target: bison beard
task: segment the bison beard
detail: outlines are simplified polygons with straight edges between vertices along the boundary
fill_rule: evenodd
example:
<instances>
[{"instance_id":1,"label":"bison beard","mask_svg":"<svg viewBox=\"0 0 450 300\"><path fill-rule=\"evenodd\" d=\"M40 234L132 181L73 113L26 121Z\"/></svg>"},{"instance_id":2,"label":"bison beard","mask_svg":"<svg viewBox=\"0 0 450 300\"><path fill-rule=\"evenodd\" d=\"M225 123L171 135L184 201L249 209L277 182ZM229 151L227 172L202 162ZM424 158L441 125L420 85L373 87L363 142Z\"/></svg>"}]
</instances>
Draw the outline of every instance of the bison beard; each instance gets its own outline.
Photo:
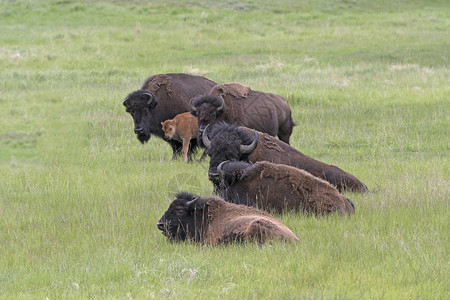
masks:
<instances>
[{"instance_id":1,"label":"bison beard","mask_svg":"<svg viewBox=\"0 0 450 300\"><path fill-rule=\"evenodd\" d=\"M268 239L278 239L286 241L296 241L299 239L283 223L266 213L254 208L225 202L224 200L216 198L204 198L180 191L167 210L157 224L157 226L167 238L170 241L189 241L215 245L217 244L250 241L256 241L261 244Z\"/></svg>"}]
</instances>

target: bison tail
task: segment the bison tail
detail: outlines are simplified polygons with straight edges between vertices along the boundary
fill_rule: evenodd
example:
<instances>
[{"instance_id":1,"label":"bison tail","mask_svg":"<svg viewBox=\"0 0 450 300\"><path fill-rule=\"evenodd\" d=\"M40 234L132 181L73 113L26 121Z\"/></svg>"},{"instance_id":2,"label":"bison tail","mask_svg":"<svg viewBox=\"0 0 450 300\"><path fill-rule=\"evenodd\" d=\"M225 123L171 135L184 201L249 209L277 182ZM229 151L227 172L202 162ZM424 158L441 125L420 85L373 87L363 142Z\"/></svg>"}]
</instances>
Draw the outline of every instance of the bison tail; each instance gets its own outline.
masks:
<instances>
[{"instance_id":1,"label":"bison tail","mask_svg":"<svg viewBox=\"0 0 450 300\"><path fill-rule=\"evenodd\" d=\"M346 200L350 203L353 208L354 210L355 208L354 203L349 199L347 197Z\"/></svg>"},{"instance_id":2,"label":"bison tail","mask_svg":"<svg viewBox=\"0 0 450 300\"><path fill-rule=\"evenodd\" d=\"M290 137L292 133L294 125L295 127L296 125L291 116L290 114L289 117L289 118L285 120L283 124L282 123L278 130L278 138L282 141L288 144L289 144Z\"/></svg>"}]
</instances>

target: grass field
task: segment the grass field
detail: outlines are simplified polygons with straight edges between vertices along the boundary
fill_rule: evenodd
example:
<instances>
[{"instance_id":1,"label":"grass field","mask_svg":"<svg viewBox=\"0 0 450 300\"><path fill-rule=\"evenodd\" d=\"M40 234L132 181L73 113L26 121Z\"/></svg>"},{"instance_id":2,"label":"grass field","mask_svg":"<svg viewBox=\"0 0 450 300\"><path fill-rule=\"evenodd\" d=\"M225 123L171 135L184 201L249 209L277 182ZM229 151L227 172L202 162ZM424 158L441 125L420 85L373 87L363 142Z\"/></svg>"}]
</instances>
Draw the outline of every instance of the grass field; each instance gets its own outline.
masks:
<instances>
[{"instance_id":1,"label":"grass field","mask_svg":"<svg viewBox=\"0 0 450 300\"><path fill-rule=\"evenodd\" d=\"M0 1L0 299L123 298L223 298L289 299L322 298L450 299L449 269L450 129L450 6L447 1L294 0L152 1ZM301 240L296 244L273 243L260 248L253 244L214 247L167 243L155 225L177 191L184 190L207 196L213 191L207 177L208 161L186 164L180 159L173 162L169 145L156 137L142 146L134 136L132 120L121 105L127 93L140 88L147 75L178 72L204 75L219 83L238 81L258 90L280 94L289 101L297 124L290 143L305 154L347 170L366 183L371 191L365 194L346 193L356 205L356 214L347 218L336 216L316 218L293 213L278 216Z\"/></svg>"}]
</instances>

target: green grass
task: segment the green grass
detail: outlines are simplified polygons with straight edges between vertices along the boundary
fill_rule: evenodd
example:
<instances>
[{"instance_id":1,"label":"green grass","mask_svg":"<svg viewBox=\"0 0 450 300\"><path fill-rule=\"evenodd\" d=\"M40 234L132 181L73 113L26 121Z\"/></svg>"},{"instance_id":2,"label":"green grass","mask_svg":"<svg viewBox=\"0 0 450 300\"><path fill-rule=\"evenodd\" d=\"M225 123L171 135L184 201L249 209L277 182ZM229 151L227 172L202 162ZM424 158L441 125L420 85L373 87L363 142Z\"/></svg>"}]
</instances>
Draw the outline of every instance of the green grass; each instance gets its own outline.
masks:
<instances>
[{"instance_id":1,"label":"green grass","mask_svg":"<svg viewBox=\"0 0 450 300\"><path fill-rule=\"evenodd\" d=\"M76 1L0 1L0 201L0 299L115 298L248 298L267 299L330 298L445 299L450 297L449 247L450 149L449 53L450 7L446 1L266 1ZM131 116L126 114L121 102L128 93L139 88L148 75L172 72L185 72L204 75L219 83L238 81L259 90L281 94L290 102L296 123L291 144L308 155L350 171L368 185L371 193L346 195L356 203L356 214L347 218L336 216L314 218L292 213L278 217L294 231L301 241L294 245L274 242L261 248L253 244L216 247L167 243L155 225L179 189L210 196L212 187L207 178L208 161L188 164L171 160L170 146L155 137L142 147L134 136Z\"/></svg>"}]
</instances>

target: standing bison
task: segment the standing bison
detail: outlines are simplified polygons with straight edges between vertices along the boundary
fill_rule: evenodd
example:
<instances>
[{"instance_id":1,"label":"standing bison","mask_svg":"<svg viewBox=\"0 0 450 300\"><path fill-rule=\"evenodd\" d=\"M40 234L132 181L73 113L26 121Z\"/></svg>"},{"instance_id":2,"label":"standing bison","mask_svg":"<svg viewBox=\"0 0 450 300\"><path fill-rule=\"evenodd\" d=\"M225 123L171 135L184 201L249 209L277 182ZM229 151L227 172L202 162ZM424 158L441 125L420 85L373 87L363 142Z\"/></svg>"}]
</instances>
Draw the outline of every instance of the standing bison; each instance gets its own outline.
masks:
<instances>
[{"instance_id":1,"label":"standing bison","mask_svg":"<svg viewBox=\"0 0 450 300\"><path fill-rule=\"evenodd\" d=\"M173 119L167 120L161 123L166 139L172 140L176 140L182 142L182 146L183 160L188 163L188 152L191 139L197 139L198 133L198 129L197 118L192 115L188 112L176 115Z\"/></svg>"},{"instance_id":2,"label":"standing bison","mask_svg":"<svg viewBox=\"0 0 450 300\"><path fill-rule=\"evenodd\" d=\"M208 95L199 96L191 100L191 113L199 118L198 119L200 133L208 124L212 124L222 121L233 124L240 125L276 136L281 140L288 144L293 129L294 123L292 119L290 106L284 98L275 94L255 91L246 86L239 83L227 83L229 84L217 85L212 88Z\"/></svg>"},{"instance_id":3,"label":"standing bison","mask_svg":"<svg viewBox=\"0 0 450 300\"><path fill-rule=\"evenodd\" d=\"M322 215L337 212L343 215L353 213L354 211L354 206L349 200L339 193L337 189L329 183L303 170L285 165L275 164L264 161L253 164L245 162L233 161L235 162L223 162L218 166L217 171L221 181L219 186L223 199L229 202L257 207L264 210L274 210L280 213L286 211L294 210L302 211L307 214Z\"/></svg>"},{"instance_id":4,"label":"standing bison","mask_svg":"<svg viewBox=\"0 0 450 300\"><path fill-rule=\"evenodd\" d=\"M237 242L256 241L260 244L264 243L267 239L278 239L293 242L298 240L294 233L280 221L268 214L255 208L247 206L230 203L218 198L203 198L184 192L179 192L167 210L157 224L157 226L170 241L190 241L213 245Z\"/></svg>"},{"instance_id":5,"label":"standing bison","mask_svg":"<svg viewBox=\"0 0 450 300\"><path fill-rule=\"evenodd\" d=\"M217 176L217 166L222 162L228 160L250 161L254 163L258 161L267 161L278 164L288 165L305 170L315 176L323 179L336 186L339 191L349 190L362 192L367 191L366 185L360 181L353 175L344 171L336 166L324 163L305 155L289 145L267 134L255 131L245 127L240 127L225 123L217 123L208 134L206 129L201 136L204 144L207 148L210 158L210 165L209 169L210 177L216 188L218 183Z\"/></svg>"},{"instance_id":6,"label":"standing bison","mask_svg":"<svg viewBox=\"0 0 450 300\"><path fill-rule=\"evenodd\" d=\"M179 73L181 74L160 74L154 75L148 78L140 89L129 94L123 103L127 111L133 117L134 125L134 131L138 139L142 143L148 142L152 134L164 139L164 133L161 126L161 122L173 118L178 114L188 112L190 108L188 101L195 96L207 93L216 83L204 77ZM173 159L180 151L182 146L181 142L174 140L168 141L172 148L173 152ZM195 149L197 140L193 138L191 148Z\"/></svg>"}]
</instances>

